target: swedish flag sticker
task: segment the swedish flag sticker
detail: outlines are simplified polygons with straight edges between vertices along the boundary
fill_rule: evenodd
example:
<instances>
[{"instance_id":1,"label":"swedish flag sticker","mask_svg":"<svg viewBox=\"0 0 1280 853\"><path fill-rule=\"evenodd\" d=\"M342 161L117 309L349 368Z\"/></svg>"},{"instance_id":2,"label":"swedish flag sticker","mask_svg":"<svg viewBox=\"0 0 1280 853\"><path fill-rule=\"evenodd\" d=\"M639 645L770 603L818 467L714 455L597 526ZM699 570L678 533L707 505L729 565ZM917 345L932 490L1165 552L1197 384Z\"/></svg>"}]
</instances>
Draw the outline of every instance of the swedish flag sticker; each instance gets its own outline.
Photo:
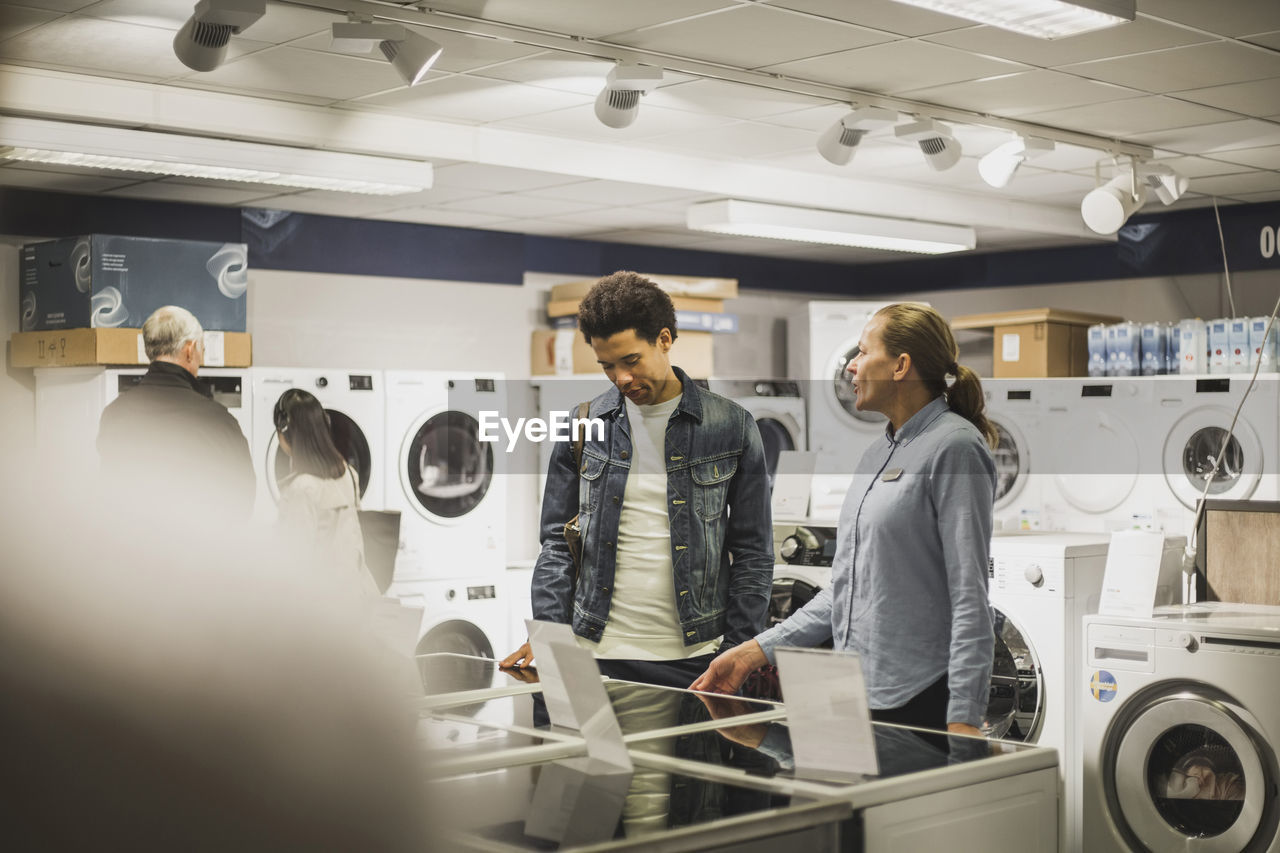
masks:
<instances>
[{"instance_id":1,"label":"swedish flag sticker","mask_svg":"<svg viewBox=\"0 0 1280 853\"><path fill-rule=\"evenodd\" d=\"M1100 670L1093 673L1090 682L1090 690L1094 699L1100 702L1111 702L1117 695L1117 682L1114 676L1106 671Z\"/></svg>"}]
</instances>

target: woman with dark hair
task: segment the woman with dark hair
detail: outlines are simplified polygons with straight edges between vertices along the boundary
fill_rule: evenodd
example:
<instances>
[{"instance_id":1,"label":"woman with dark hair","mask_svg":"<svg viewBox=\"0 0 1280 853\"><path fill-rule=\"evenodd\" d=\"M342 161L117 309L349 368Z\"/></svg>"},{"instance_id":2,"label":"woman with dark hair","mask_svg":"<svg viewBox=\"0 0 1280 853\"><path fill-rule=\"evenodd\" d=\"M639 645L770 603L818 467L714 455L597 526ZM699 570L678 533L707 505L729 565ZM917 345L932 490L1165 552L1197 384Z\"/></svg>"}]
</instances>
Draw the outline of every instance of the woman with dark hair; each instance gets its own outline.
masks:
<instances>
[{"instance_id":1,"label":"woman with dark hair","mask_svg":"<svg viewBox=\"0 0 1280 853\"><path fill-rule=\"evenodd\" d=\"M275 403L273 418L280 447L291 459L292 473L280 482L279 522L282 529L313 546L320 557L338 569L340 582L349 582L366 592L377 594L376 585L365 563L364 546L359 519L359 484L355 470L348 464L333 442L327 413L316 397L304 390L290 388Z\"/></svg>"},{"instance_id":2,"label":"woman with dark hair","mask_svg":"<svg viewBox=\"0 0 1280 853\"><path fill-rule=\"evenodd\" d=\"M883 307L863 329L857 355L848 366L858 410L879 412L889 417L885 439L871 446L859 461L841 512L831 585L784 622L719 657L692 687L715 692L734 692L751 671L773 660L778 646L814 646L833 638L835 648L860 654L874 720L976 735L985 714L993 655L993 628L987 597L987 574L996 470L990 450L997 433L985 416L982 386L974 371L957 363L958 349L946 321L928 306L903 303Z\"/></svg>"}]
</instances>

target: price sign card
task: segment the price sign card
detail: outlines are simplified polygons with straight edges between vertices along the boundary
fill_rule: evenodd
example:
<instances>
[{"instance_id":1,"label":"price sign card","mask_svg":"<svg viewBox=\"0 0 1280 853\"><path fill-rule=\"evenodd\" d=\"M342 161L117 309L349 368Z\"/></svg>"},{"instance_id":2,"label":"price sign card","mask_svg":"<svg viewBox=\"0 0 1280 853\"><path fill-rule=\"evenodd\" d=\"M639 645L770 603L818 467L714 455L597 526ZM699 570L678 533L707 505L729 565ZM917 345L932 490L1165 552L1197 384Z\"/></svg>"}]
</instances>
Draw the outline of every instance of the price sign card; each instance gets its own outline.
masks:
<instances>
[{"instance_id":1,"label":"price sign card","mask_svg":"<svg viewBox=\"0 0 1280 853\"><path fill-rule=\"evenodd\" d=\"M560 671L557 660L552 652L552 646L557 643L576 646L577 642L570 626L566 624L531 620L525 620L543 695L550 721L555 726L576 730L580 730L580 719L576 714ZM598 681L599 675L598 668L593 663L592 667Z\"/></svg>"},{"instance_id":2,"label":"price sign card","mask_svg":"<svg viewBox=\"0 0 1280 853\"><path fill-rule=\"evenodd\" d=\"M794 756L797 777L855 781L866 775L879 775L874 736L860 656L855 653L818 649L779 648L776 653L778 669Z\"/></svg>"},{"instance_id":3,"label":"price sign card","mask_svg":"<svg viewBox=\"0 0 1280 853\"><path fill-rule=\"evenodd\" d=\"M1141 618L1151 617L1159 584L1165 540L1163 532L1130 530L1113 533L1109 546L1098 612L1102 615Z\"/></svg>"}]
</instances>

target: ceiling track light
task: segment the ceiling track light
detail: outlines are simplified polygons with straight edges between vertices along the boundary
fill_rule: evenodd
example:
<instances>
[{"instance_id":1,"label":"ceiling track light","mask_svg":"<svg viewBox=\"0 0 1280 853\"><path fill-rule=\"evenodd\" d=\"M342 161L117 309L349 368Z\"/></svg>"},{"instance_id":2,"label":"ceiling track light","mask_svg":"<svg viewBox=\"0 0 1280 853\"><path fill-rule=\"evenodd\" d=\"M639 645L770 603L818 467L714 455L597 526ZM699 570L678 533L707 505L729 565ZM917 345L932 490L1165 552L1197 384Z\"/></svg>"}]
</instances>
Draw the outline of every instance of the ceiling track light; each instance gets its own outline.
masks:
<instances>
[{"instance_id":1,"label":"ceiling track light","mask_svg":"<svg viewBox=\"0 0 1280 853\"><path fill-rule=\"evenodd\" d=\"M1132 22L1136 15L1136 0L898 0L898 2L970 20L1030 36L1046 39L1061 38Z\"/></svg>"},{"instance_id":2,"label":"ceiling track light","mask_svg":"<svg viewBox=\"0 0 1280 853\"><path fill-rule=\"evenodd\" d=\"M850 112L825 131L818 139L817 149L824 159L835 165L845 165L852 159L855 149L865 134L875 127L891 123L897 120L898 115L896 111L879 107L861 107Z\"/></svg>"},{"instance_id":3,"label":"ceiling track light","mask_svg":"<svg viewBox=\"0 0 1280 853\"><path fill-rule=\"evenodd\" d=\"M176 33L173 43L174 54L183 64L196 71L206 72L216 69L224 61L231 36L239 34L265 15L265 0L198 0L192 15Z\"/></svg>"},{"instance_id":4,"label":"ceiling track light","mask_svg":"<svg viewBox=\"0 0 1280 853\"><path fill-rule=\"evenodd\" d=\"M936 171L945 171L960 161L962 151L960 143L953 137L951 128L933 119L922 119L895 127L895 137L907 141L916 141L929 166Z\"/></svg>"},{"instance_id":5,"label":"ceiling track light","mask_svg":"<svg viewBox=\"0 0 1280 853\"><path fill-rule=\"evenodd\" d=\"M976 233L972 228L920 221L892 219L844 212L794 207L731 199L694 204L687 210L686 223L690 229L726 234L895 251L934 254L970 250L976 246Z\"/></svg>"},{"instance_id":6,"label":"ceiling track light","mask_svg":"<svg viewBox=\"0 0 1280 853\"><path fill-rule=\"evenodd\" d=\"M331 34L331 46L342 52L368 54L376 47L391 64L408 86L412 86L420 82L442 53L444 49L434 41L399 24L379 23L367 21L334 22Z\"/></svg>"},{"instance_id":7,"label":"ceiling track light","mask_svg":"<svg viewBox=\"0 0 1280 853\"><path fill-rule=\"evenodd\" d=\"M1114 175L1109 181L1086 194L1081 205L1081 215L1087 227L1099 234L1115 234L1128 219L1142 207L1145 201L1145 190L1138 185L1136 163Z\"/></svg>"},{"instance_id":8,"label":"ceiling track light","mask_svg":"<svg viewBox=\"0 0 1280 853\"><path fill-rule=\"evenodd\" d=\"M1008 184L1017 170L1024 161L1053 151L1056 146L1052 140L1020 135L994 149L979 160L978 171L985 183L996 188L1003 188Z\"/></svg>"},{"instance_id":9,"label":"ceiling track light","mask_svg":"<svg viewBox=\"0 0 1280 853\"><path fill-rule=\"evenodd\" d=\"M1142 166L1141 173L1148 187L1156 196L1161 203L1167 206L1173 204L1185 193L1189 186L1189 180L1184 176L1178 174L1170 167L1164 164L1148 163Z\"/></svg>"},{"instance_id":10,"label":"ceiling track light","mask_svg":"<svg viewBox=\"0 0 1280 853\"><path fill-rule=\"evenodd\" d=\"M423 191L432 187L432 165L427 162L135 130L0 116L0 159L201 179L256 183L293 189L311 189L374 195L396 195Z\"/></svg>"},{"instance_id":11,"label":"ceiling track light","mask_svg":"<svg viewBox=\"0 0 1280 853\"><path fill-rule=\"evenodd\" d=\"M638 114L640 97L656 88L662 82L663 72L661 68L632 64L616 65L608 74L605 87L596 98L594 108L597 118L605 125L612 128L623 128L632 124Z\"/></svg>"}]
</instances>

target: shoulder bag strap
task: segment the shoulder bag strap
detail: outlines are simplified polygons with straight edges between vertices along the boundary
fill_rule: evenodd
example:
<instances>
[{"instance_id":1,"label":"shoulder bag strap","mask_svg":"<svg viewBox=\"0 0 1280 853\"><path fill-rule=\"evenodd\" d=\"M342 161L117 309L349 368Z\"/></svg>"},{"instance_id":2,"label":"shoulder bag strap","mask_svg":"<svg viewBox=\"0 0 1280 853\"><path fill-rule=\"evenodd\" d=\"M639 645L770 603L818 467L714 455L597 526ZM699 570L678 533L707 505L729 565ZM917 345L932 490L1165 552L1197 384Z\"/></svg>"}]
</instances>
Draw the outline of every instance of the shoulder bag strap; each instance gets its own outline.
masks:
<instances>
[{"instance_id":1,"label":"shoulder bag strap","mask_svg":"<svg viewBox=\"0 0 1280 853\"><path fill-rule=\"evenodd\" d=\"M582 464L581 460L586 430L585 426L580 430L575 430L574 449L575 469L580 477ZM590 401L580 403L577 407L575 414L574 421L580 421L586 419L589 412Z\"/></svg>"}]
</instances>

